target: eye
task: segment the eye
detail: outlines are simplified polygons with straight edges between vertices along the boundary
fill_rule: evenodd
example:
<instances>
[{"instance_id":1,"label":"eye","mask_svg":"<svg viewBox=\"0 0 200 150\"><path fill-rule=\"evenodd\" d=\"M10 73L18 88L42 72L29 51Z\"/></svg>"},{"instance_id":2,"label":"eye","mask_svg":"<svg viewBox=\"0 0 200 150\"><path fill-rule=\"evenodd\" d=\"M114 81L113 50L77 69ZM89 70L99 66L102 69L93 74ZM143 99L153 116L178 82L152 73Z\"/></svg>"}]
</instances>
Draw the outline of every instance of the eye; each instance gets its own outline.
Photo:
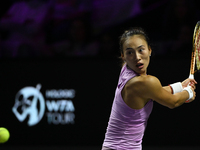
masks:
<instances>
[{"instance_id":1,"label":"eye","mask_svg":"<svg viewBox=\"0 0 200 150\"><path fill-rule=\"evenodd\" d=\"M132 52L128 52L128 54L132 54Z\"/></svg>"},{"instance_id":2,"label":"eye","mask_svg":"<svg viewBox=\"0 0 200 150\"><path fill-rule=\"evenodd\" d=\"M128 56L129 55L133 54L133 52L131 51L127 51Z\"/></svg>"},{"instance_id":3,"label":"eye","mask_svg":"<svg viewBox=\"0 0 200 150\"><path fill-rule=\"evenodd\" d=\"M145 49L140 49L139 52L143 52L144 50Z\"/></svg>"}]
</instances>

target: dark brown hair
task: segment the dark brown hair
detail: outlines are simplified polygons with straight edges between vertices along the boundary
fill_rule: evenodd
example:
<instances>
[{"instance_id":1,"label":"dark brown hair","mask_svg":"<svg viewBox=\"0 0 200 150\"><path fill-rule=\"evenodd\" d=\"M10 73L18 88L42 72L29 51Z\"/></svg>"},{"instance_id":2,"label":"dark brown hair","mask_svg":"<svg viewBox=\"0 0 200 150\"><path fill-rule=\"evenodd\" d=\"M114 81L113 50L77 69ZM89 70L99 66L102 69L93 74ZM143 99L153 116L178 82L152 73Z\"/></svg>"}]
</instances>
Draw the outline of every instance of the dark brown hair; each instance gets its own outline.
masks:
<instances>
[{"instance_id":1,"label":"dark brown hair","mask_svg":"<svg viewBox=\"0 0 200 150\"><path fill-rule=\"evenodd\" d=\"M139 27L134 27L136 28L132 28L130 29L125 31L120 37L120 42L119 43L120 47L120 51L123 55L123 45L125 41L126 41L128 37L135 35L141 35L147 43L148 46L150 46L150 42L148 37L144 30L143 29Z\"/></svg>"}]
</instances>

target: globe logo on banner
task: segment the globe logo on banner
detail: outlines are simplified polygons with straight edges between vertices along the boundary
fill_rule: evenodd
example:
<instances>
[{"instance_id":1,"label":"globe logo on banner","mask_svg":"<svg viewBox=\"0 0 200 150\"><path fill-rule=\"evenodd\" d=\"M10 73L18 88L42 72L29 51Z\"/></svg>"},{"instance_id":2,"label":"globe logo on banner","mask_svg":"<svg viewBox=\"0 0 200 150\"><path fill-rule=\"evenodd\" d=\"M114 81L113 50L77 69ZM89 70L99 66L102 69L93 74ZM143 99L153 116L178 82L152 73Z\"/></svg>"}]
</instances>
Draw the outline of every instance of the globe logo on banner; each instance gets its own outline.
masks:
<instances>
[{"instance_id":1,"label":"globe logo on banner","mask_svg":"<svg viewBox=\"0 0 200 150\"><path fill-rule=\"evenodd\" d=\"M30 126L36 125L42 118L44 114L45 110L45 101L43 96L40 91L41 87L41 85L39 84L35 87L25 87L19 91L16 95L15 99L15 103L12 109L13 112L19 121L22 122L29 116L27 124Z\"/></svg>"}]
</instances>

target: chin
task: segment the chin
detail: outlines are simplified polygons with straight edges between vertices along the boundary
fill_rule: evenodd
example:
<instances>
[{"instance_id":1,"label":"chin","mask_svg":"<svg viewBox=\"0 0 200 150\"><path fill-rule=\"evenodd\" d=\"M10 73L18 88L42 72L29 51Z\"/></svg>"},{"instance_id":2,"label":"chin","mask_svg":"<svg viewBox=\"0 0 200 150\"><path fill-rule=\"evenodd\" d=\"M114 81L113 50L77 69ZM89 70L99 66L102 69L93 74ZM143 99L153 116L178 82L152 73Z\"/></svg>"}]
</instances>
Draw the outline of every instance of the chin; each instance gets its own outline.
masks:
<instances>
[{"instance_id":1,"label":"chin","mask_svg":"<svg viewBox=\"0 0 200 150\"><path fill-rule=\"evenodd\" d=\"M144 70L137 70L139 71L134 71L137 73L141 75L144 74L146 75L146 71Z\"/></svg>"}]
</instances>

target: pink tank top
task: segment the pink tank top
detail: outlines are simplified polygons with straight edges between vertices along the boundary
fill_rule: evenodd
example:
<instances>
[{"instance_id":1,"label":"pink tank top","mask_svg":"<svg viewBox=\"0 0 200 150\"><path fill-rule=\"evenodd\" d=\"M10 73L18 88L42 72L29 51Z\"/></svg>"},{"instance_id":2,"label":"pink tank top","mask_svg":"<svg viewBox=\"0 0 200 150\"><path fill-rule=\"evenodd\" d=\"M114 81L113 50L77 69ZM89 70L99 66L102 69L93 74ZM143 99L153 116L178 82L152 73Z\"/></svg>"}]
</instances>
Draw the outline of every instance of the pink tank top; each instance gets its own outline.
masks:
<instances>
[{"instance_id":1,"label":"pink tank top","mask_svg":"<svg viewBox=\"0 0 200 150\"><path fill-rule=\"evenodd\" d=\"M109 120L108 125L103 144L103 147L105 147L116 150L141 150L142 148L142 140L147 123L147 121L152 110L153 106L153 101L151 100L141 109L133 109L128 106L124 101L121 96L121 92L124 86L129 80L138 75L132 70L130 68L129 70L125 64L122 68L119 79L117 88L116 88L114 101L113 102L111 113Z\"/></svg>"}]
</instances>

